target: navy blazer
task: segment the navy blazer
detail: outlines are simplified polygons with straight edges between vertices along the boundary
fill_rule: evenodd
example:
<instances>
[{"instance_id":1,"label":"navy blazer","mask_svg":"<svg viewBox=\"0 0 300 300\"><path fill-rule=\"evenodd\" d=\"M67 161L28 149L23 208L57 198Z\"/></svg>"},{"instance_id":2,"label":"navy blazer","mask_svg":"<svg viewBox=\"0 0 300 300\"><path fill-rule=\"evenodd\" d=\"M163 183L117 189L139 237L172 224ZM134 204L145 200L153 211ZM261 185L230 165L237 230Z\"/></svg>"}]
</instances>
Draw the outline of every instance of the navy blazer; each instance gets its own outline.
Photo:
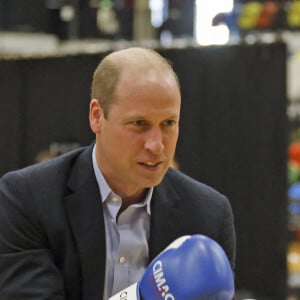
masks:
<instances>
[{"instance_id":1,"label":"navy blazer","mask_svg":"<svg viewBox=\"0 0 300 300\"><path fill-rule=\"evenodd\" d=\"M103 294L106 250L104 221L102 203L92 164L92 145L67 153L49 161L5 174L0 181L0 300L42 300L46 299L57 300L100 300ZM198 182L178 171L169 169L162 182L154 188L151 209L149 251L150 261L175 239L183 235L192 234L204 234L215 240L225 249L233 270L235 259L235 235L233 217L230 204L226 197L213 189Z\"/></svg>"}]
</instances>

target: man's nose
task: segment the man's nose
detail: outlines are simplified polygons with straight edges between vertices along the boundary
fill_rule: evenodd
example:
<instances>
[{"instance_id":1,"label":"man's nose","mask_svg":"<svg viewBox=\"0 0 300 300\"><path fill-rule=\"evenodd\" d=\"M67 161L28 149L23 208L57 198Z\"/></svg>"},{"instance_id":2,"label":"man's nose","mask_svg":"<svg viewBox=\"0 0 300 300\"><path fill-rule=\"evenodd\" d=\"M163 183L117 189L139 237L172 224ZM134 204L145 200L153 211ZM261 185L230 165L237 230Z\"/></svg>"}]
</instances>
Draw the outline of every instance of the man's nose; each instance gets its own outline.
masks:
<instances>
[{"instance_id":1,"label":"man's nose","mask_svg":"<svg viewBox=\"0 0 300 300\"><path fill-rule=\"evenodd\" d=\"M163 135L160 128L158 127L153 127L148 133L145 143L145 148L154 154L161 154L164 149L163 139Z\"/></svg>"}]
</instances>

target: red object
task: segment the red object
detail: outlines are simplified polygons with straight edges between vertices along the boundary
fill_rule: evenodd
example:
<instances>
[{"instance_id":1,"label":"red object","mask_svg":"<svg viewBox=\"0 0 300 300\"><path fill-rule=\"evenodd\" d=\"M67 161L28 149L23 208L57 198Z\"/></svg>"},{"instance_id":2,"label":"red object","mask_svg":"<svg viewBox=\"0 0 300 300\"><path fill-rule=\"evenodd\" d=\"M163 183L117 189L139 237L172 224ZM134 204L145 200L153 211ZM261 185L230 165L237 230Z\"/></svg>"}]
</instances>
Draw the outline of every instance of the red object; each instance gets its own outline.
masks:
<instances>
[{"instance_id":1,"label":"red object","mask_svg":"<svg viewBox=\"0 0 300 300\"><path fill-rule=\"evenodd\" d=\"M288 149L289 160L290 160L297 163L299 166L300 164L300 142L294 142L292 143L291 143Z\"/></svg>"},{"instance_id":2,"label":"red object","mask_svg":"<svg viewBox=\"0 0 300 300\"><path fill-rule=\"evenodd\" d=\"M272 28L272 26L279 9L278 4L274 2L268 1L263 4L263 8L261 13L257 21L257 25L256 23L257 28L261 29L265 29Z\"/></svg>"}]
</instances>

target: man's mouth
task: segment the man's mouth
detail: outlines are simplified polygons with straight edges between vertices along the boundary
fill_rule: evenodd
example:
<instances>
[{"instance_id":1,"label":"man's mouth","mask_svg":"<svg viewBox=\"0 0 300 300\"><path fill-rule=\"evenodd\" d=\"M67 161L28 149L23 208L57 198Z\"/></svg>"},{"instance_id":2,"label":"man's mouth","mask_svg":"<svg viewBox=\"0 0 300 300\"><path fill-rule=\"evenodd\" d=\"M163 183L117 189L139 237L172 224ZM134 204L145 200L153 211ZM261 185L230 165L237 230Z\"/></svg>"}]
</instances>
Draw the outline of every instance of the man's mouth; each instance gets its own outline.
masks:
<instances>
[{"instance_id":1,"label":"man's mouth","mask_svg":"<svg viewBox=\"0 0 300 300\"><path fill-rule=\"evenodd\" d=\"M160 165L162 163L160 162L141 162L141 164L146 166L149 167L156 167Z\"/></svg>"}]
</instances>

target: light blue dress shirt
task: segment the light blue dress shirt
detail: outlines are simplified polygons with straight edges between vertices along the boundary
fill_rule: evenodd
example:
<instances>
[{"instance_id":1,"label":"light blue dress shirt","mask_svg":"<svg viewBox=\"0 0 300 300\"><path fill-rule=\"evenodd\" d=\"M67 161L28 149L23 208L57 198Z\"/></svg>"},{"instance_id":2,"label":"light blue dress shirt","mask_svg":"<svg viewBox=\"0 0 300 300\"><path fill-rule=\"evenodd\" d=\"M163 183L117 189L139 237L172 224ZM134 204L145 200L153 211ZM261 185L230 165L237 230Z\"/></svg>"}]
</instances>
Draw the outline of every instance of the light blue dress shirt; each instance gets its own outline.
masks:
<instances>
[{"instance_id":1,"label":"light blue dress shirt","mask_svg":"<svg viewBox=\"0 0 300 300\"><path fill-rule=\"evenodd\" d=\"M150 231L150 204L154 188L150 188L144 200L140 203L131 205L119 215L117 221L117 215L122 203L122 199L111 190L97 164L95 150L94 146L92 157L95 175L98 183L102 201L105 221L106 243L106 259L105 280L103 300L107 300L111 296L135 282L139 281L147 267L149 255L148 243Z\"/></svg>"}]
</instances>

